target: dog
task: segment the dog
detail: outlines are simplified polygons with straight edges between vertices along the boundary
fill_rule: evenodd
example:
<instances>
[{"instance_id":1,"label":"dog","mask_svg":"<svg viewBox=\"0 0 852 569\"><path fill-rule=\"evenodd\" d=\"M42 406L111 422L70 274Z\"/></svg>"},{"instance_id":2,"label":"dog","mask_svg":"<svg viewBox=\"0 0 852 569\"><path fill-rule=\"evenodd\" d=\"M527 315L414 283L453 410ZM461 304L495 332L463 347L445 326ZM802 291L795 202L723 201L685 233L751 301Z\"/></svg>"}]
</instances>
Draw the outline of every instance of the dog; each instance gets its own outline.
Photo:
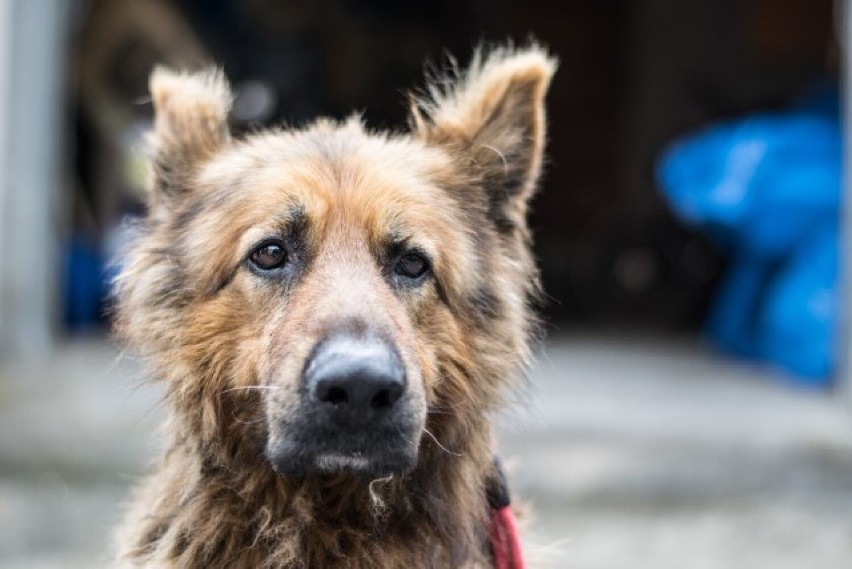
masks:
<instances>
[{"instance_id":1,"label":"dog","mask_svg":"<svg viewBox=\"0 0 852 569\"><path fill-rule=\"evenodd\" d=\"M540 328L534 310L541 291L526 216L541 173L546 134L545 97L557 61L542 47L532 44L478 49L465 71L453 65L410 97L410 122L403 132L371 132L357 116L341 122L321 118L307 127L270 129L235 137L227 124L232 95L221 71L177 72L157 67L149 82L156 117L151 135L151 172L147 214L127 252L115 287L117 336L151 362L151 374L163 384L170 413L167 448L154 475L137 489L119 533L119 565L129 567L314 567L508 567L521 564L510 519L494 515L507 509L489 497L502 490L491 433L492 416L524 382L524 370Z\"/></svg>"}]
</instances>

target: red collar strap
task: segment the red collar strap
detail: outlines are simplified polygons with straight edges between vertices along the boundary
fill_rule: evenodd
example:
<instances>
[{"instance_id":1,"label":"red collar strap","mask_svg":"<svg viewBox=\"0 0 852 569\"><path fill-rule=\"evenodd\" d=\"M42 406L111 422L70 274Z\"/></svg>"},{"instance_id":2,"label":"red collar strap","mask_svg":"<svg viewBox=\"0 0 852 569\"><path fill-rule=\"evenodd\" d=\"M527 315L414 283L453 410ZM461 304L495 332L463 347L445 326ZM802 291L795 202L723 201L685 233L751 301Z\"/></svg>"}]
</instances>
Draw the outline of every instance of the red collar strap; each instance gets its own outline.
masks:
<instances>
[{"instance_id":1,"label":"red collar strap","mask_svg":"<svg viewBox=\"0 0 852 569\"><path fill-rule=\"evenodd\" d=\"M489 532L490 542L494 564L494 569L524 569L524 565L515 517L510 506L510 498L507 481L499 459L495 456L494 463L495 476L489 481L486 492L491 514Z\"/></svg>"}]
</instances>

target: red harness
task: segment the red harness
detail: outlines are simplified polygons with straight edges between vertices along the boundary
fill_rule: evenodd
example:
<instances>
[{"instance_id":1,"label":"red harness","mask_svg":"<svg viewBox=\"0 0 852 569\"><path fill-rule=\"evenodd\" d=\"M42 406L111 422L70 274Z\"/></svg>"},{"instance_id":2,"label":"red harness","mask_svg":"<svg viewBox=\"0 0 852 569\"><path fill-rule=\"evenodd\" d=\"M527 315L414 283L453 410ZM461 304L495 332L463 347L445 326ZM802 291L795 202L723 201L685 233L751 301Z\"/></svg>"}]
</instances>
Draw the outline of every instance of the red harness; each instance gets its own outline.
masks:
<instances>
[{"instance_id":1,"label":"red harness","mask_svg":"<svg viewBox=\"0 0 852 569\"><path fill-rule=\"evenodd\" d=\"M487 491L488 502L491 509L491 524L489 530L490 543L494 562L494 569L524 569L524 565L515 518L510 506L510 499L507 482L499 460L495 458L494 462L496 475L494 480L490 481Z\"/></svg>"},{"instance_id":2,"label":"red harness","mask_svg":"<svg viewBox=\"0 0 852 569\"><path fill-rule=\"evenodd\" d=\"M495 569L524 569L524 564L514 515L510 507L508 506L492 511L490 539Z\"/></svg>"}]
</instances>

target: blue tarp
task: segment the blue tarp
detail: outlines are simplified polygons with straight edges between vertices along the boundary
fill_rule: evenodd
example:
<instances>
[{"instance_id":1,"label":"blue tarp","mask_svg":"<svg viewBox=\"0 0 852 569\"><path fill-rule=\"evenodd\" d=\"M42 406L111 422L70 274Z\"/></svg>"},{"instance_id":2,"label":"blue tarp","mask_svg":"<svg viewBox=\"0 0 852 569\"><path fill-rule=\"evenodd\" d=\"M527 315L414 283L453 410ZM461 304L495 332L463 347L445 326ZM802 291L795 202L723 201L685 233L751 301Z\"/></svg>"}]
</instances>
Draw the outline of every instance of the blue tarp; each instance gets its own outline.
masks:
<instances>
[{"instance_id":1,"label":"blue tarp","mask_svg":"<svg viewBox=\"0 0 852 569\"><path fill-rule=\"evenodd\" d=\"M835 92L828 96L824 93L787 112L758 114L741 120L721 124L674 142L663 154L658 165L659 184L676 215L686 223L706 232L729 255L730 265L707 322L707 333L718 346L736 355L773 362L791 373L801 384L829 386L837 358L839 209L841 182L841 134Z\"/></svg>"}]
</instances>

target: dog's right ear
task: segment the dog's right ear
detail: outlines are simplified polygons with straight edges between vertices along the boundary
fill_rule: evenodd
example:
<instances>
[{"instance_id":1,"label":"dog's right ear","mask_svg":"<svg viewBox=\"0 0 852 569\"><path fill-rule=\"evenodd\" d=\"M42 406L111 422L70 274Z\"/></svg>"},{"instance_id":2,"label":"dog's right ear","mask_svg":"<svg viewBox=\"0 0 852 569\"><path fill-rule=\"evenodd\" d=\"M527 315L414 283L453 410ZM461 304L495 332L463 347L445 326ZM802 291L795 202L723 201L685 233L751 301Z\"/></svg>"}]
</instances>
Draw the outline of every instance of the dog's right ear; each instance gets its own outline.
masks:
<instances>
[{"instance_id":1,"label":"dog's right ear","mask_svg":"<svg viewBox=\"0 0 852 569\"><path fill-rule=\"evenodd\" d=\"M230 142L228 116L232 102L231 90L223 74L218 68L193 73L173 71L159 66L151 74L149 86L155 111L155 124L150 139L152 149L153 181L149 198L149 206L154 210L178 198L187 190L189 179L196 170L198 166Z\"/></svg>"}]
</instances>

